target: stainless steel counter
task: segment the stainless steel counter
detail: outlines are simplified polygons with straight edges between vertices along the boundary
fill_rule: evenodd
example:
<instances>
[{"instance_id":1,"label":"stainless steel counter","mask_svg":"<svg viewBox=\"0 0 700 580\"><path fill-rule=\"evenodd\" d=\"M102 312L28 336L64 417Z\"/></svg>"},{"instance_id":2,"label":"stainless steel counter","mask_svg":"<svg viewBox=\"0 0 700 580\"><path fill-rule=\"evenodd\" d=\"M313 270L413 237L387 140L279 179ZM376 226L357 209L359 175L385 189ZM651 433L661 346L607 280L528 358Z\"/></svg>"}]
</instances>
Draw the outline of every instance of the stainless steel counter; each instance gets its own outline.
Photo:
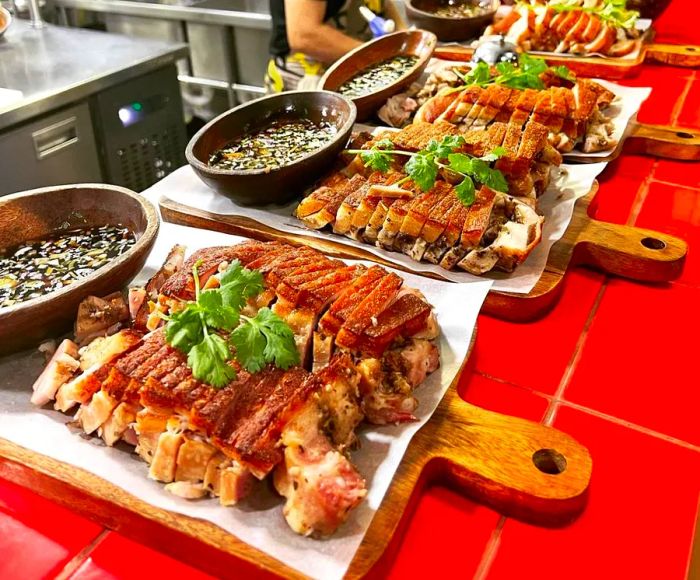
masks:
<instances>
[{"instance_id":1,"label":"stainless steel counter","mask_svg":"<svg viewBox=\"0 0 700 580\"><path fill-rule=\"evenodd\" d=\"M267 1L253 0L52 0L53 4L58 7L84 10L95 12L145 17L155 19L184 21L224 26L271 30L271 18L267 6Z\"/></svg>"},{"instance_id":2,"label":"stainless steel counter","mask_svg":"<svg viewBox=\"0 0 700 580\"><path fill-rule=\"evenodd\" d=\"M15 89L23 92L23 98L0 109L0 130L85 98L109 87L163 67L187 55L187 45L133 38L80 29L49 26L38 30L31 28L27 22L17 19L0 40L0 88Z\"/></svg>"}]
</instances>

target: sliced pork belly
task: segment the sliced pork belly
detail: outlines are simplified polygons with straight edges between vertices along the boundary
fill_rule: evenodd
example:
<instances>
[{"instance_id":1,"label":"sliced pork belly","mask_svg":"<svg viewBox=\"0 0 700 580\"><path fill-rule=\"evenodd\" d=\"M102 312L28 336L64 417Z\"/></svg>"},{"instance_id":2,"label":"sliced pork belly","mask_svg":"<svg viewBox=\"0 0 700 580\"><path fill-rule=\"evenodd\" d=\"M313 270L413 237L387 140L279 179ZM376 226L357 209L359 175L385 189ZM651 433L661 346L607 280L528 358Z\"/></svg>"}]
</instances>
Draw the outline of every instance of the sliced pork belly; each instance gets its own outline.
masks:
<instances>
[{"instance_id":1,"label":"sliced pork belly","mask_svg":"<svg viewBox=\"0 0 700 580\"><path fill-rule=\"evenodd\" d=\"M34 405L41 406L54 399L55 395L59 388L72 378L75 373L80 367L78 347L72 340L65 339L61 343L51 358L49 362L32 387L33 391L31 401Z\"/></svg>"},{"instance_id":2,"label":"sliced pork belly","mask_svg":"<svg viewBox=\"0 0 700 580\"><path fill-rule=\"evenodd\" d=\"M429 246L435 243L444 231L449 220L450 214L455 206L453 194L446 194L431 210L425 221L425 222L412 247L406 253L413 259L419 261L423 259Z\"/></svg>"},{"instance_id":3,"label":"sliced pork belly","mask_svg":"<svg viewBox=\"0 0 700 580\"><path fill-rule=\"evenodd\" d=\"M198 270L210 286L218 285L218 275L233 259L260 270L266 285L265 299L291 326L297 339L314 344L314 374L299 366L284 370L269 366L256 373L247 372L234 360L230 361L238 376L221 390L194 379L185 354L166 343L164 327L144 335L127 330L89 345L83 352L87 369L60 387L56 404L66 408L80 402L76 419L86 433L98 433L109 446L121 440L136 445L136 451L148 464L148 477L165 484L166 491L187 499L217 496L222 505L233 505L242 500L257 481L274 471L275 486L287 498L284 513L291 527L300 533L331 534L367 493L364 480L344 454L356 445L355 429L362 420L384 423L411 420L416 401L411 392L437 365L433 348L423 344L436 337L437 324L430 306L417 291L402 288L402 278L379 267L349 266L306 248L257 242L196 253L196 260L203 260ZM167 310L181 308L181 298L193 290L192 259L186 265L165 283L157 302ZM368 357L375 357L379 365L377 385L367 385L359 365Z\"/></svg>"},{"instance_id":4,"label":"sliced pork belly","mask_svg":"<svg viewBox=\"0 0 700 580\"><path fill-rule=\"evenodd\" d=\"M566 52L586 55L597 53L613 56L622 56L635 50L636 42L613 51L614 40L620 36L626 42L635 41L638 36L635 30L625 30L614 27L603 21L598 14L582 10L602 5L598 0L581 0L566 11L557 11L540 0L523 1L515 6L508 16L488 27L484 32L486 36L494 34L504 35L505 39L527 51ZM577 6L581 6L581 10L576 10Z\"/></svg>"},{"instance_id":5,"label":"sliced pork belly","mask_svg":"<svg viewBox=\"0 0 700 580\"><path fill-rule=\"evenodd\" d=\"M443 181L437 181L434 186L427 192L421 193L410 206L396 236L394 244L394 248L409 255L429 216L432 209L441 202L443 198L454 195L452 191L452 187L447 183Z\"/></svg>"},{"instance_id":6,"label":"sliced pork belly","mask_svg":"<svg viewBox=\"0 0 700 580\"><path fill-rule=\"evenodd\" d=\"M378 195L380 192L376 186L370 186L364 194L356 210L353 215L349 230L346 234L352 238L358 240L363 238L365 229L368 225L379 203L383 201L382 194ZM398 172L388 172L385 176L383 184L386 187L390 187L405 176ZM385 203L391 203L388 198L385 198Z\"/></svg>"},{"instance_id":7,"label":"sliced pork belly","mask_svg":"<svg viewBox=\"0 0 700 580\"><path fill-rule=\"evenodd\" d=\"M470 251L461 259L457 265L468 272L478 275L495 268L508 272L513 271L516 266L524 261L539 242L541 238L543 218L536 213L530 206L514 198L498 194L495 201L495 207L492 213L491 223L482 240L480 246Z\"/></svg>"},{"instance_id":8,"label":"sliced pork belly","mask_svg":"<svg viewBox=\"0 0 700 580\"><path fill-rule=\"evenodd\" d=\"M333 533L346 519L351 510L358 505L367 493L365 481L346 457L332 447L328 438L318 429L323 417L317 405L309 403L282 431L281 441L284 446L284 462L277 467L274 476L275 489L287 499L283 509L286 521L295 532L304 535L315 533L322 535Z\"/></svg>"},{"instance_id":9,"label":"sliced pork belly","mask_svg":"<svg viewBox=\"0 0 700 580\"><path fill-rule=\"evenodd\" d=\"M357 174L345 183L331 187L322 187L316 190L302 201L295 212L296 216L303 220L306 225L314 229L320 229L328 225L332 225L338 210L342 202L351 192L356 190L364 184L365 178L361 175Z\"/></svg>"}]
</instances>

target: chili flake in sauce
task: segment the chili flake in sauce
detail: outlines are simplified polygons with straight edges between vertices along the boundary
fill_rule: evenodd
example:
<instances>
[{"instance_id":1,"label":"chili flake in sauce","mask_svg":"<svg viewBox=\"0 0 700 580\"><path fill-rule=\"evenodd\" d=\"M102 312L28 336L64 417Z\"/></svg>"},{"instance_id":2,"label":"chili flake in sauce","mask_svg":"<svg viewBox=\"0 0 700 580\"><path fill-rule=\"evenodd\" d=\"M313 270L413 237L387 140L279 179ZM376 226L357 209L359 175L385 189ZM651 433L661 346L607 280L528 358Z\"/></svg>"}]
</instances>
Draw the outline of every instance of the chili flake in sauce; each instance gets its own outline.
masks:
<instances>
[{"instance_id":1,"label":"chili flake in sauce","mask_svg":"<svg viewBox=\"0 0 700 580\"><path fill-rule=\"evenodd\" d=\"M362 96L389 85L399 79L415 65L418 60L417 56L397 56L373 65L360 72L341 85L338 92L348 97L353 98Z\"/></svg>"},{"instance_id":2,"label":"chili flake in sauce","mask_svg":"<svg viewBox=\"0 0 700 580\"><path fill-rule=\"evenodd\" d=\"M0 308L9 307L17 303L40 297L65 287L86 277L129 249L137 241L134 235L127 227L106 225L107 226L69 230L43 240L29 241L10 251L0 253Z\"/></svg>"},{"instance_id":3,"label":"chili flake in sauce","mask_svg":"<svg viewBox=\"0 0 700 580\"><path fill-rule=\"evenodd\" d=\"M240 137L212 154L209 161L209 166L220 169L231 170L272 170L289 164L321 147L332 140L337 132L336 125L326 121L317 124L307 119L278 118L264 128Z\"/></svg>"}]
</instances>

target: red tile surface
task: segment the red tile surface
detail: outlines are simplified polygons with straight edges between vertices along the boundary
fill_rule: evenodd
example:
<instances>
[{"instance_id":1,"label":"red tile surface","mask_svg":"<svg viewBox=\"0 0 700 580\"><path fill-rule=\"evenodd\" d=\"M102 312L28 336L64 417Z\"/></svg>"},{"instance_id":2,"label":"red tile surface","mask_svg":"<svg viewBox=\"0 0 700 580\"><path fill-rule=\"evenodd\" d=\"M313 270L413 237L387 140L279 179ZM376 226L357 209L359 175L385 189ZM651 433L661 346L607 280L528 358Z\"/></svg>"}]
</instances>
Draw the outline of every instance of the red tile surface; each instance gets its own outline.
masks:
<instances>
[{"instance_id":1,"label":"red tile surface","mask_svg":"<svg viewBox=\"0 0 700 580\"><path fill-rule=\"evenodd\" d=\"M599 178L600 188L589 210L590 214L598 220L621 224L627 223L633 205L642 184L651 172L655 162L654 158L636 155L622 155L608 166Z\"/></svg>"},{"instance_id":2,"label":"red tile surface","mask_svg":"<svg viewBox=\"0 0 700 580\"><path fill-rule=\"evenodd\" d=\"M613 279L606 290L565 394L567 399L672 436L700 445L697 411L699 399L695 366L700 289L700 264L695 262L695 248L700 240L698 193L686 187L700 187L700 165L671 162L626 154L605 171L593 214L600 220L626 223L641 184L654 166L654 179L687 188L652 183L636 224L681 236L692 244L681 283L658 288ZM555 426L573 435L590 449L595 464L589 504L581 519L566 529L546 530L507 520L488 578L649 578L680 579L684 577L698 502L700 462L698 452L565 406L558 414ZM475 359L477 373L464 377L459 392L469 402L495 411L540 420L549 400L559 385L602 285L603 275L576 268L569 276L561 301L547 317L531 324L511 324L481 315ZM439 577L473 578L500 517L496 513L446 489L430 486L422 495L389 571L390 578ZM51 578L97 537L100 527L7 482L0 483L0 579ZM71 578L208 578L202 572L111 532ZM638 115L641 122L668 125L690 77L695 77L676 125L700 128L700 74L687 69L647 65L637 78L620 81L631 86L652 86L654 91ZM675 0L656 25L657 41L700 43L695 0ZM230 576L246 577L245 567L231 564Z\"/></svg>"},{"instance_id":3,"label":"red tile surface","mask_svg":"<svg viewBox=\"0 0 700 580\"><path fill-rule=\"evenodd\" d=\"M676 184L692 188L700 188L700 163L696 162L682 161L660 160L657 165L654 176L655 180Z\"/></svg>"},{"instance_id":4,"label":"red tile surface","mask_svg":"<svg viewBox=\"0 0 700 580\"><path fill-rule=\"evenodd\" d=\"M484 549L500 518L497 513L478 505L447 489L440 487L429 487L421 497L408 529L399 548L400 554L388 571L387 577L393 579L424 578L454 578L458 566L460 578L472 578L479 565Z\"/></svg>"},{"instance_id":5,"label":"red tile surface","mask_svg":"<svg viewBox=\"0 0 700 580\"><path fill-rule=\"evenodd\" d=\"M87 546L99 535L101 527L49 501L26 489L4 480L0 480L0 563L0 578L8 580L51 577L61 571L67 562Z\"/></svg>"},{"instance_id":6,"label":"red tile surface","mask_svg":"<svg viewBox=\"0 0 700 580\"><path fill-rule=\"evenodd\" d=\"M474 373L463 378L458 386L460 396L468 402L481 408L500 413L519 417L539 422L545 414L549 403L548 399L535 393L529 389L493 380L478 373Z\"/></svg>"},{"instance_id":7,"label":"red tile surface","mask_svg":"<svg viewBox=\"0 0 700 580\"><path fill-rule=\"evenodd\" d=\"M643 123L662 125L670 124L672 120L672 114L677 101L687 83L688 78L693 74L692 69L677 68L664 66L649 66L643 68L638 76L631 78L620 80L619 83L627 86L646 87L651 87L652 91L649 97L642 105L638 114L638 120Z\"/></svg>"},{"instance_id":8,"label":"red tile surface","mask_svg":"<svg viewBox=\"0 0 700 580\"><path fill-rule=\"evenodd\" d=\"M567 276L566 285L561 299L553 311L543 318L534 322L518 324L503 321L483 315L479 317L478 343L476 353L476 368L486 374L551 395L555 392L573 352L576 343L601 286L603 278L601 274L584 269L575 268Z\"/></svg>"},{"instance_id":9,"label":"red tile surface","mask_svg":"<svg viewBox=\"0 0 700 580\"><path fill-rule=\"evenodd\" d=\"M694 0L674 0L669 3L667 8L654 23L654 27L657 32L655 40L657 42L679 44L687 43L696 45L700 43L698 36L697 19L689 15L694 15L693 9L697 6Z\"/></svg>"},{"instance_id":10,"label":"red tile surface","mask_svg":"<svg viewBox=\"0 0 700 580\"><path fill-rule=\"evenodd\" d=\"M700 405L700 393L694 362L698 357L695 331L700 325L700 310L696 306L700 301L700 289L677 284L663 287L647 286L620 280L612 280L606 290L590 330L579 362L571 381L564 394L565 399L700 446L700 425L697 412Z\"/></svg>"},{"instance_id":11,"label":"red tile surface","mask_svg":"<svg viewBox=\"0 0 700 580\"><path fill-rule=\"evenodd\" d=\"M641 211L636 222L637 226L651 229L670 234L685 240L689 245L683 272L678 281L683 283L700 286L700 223L700 191L657 183L652 183Z\"/></svg>"},{"instance_id":12,"label":"red tile surface","mask_svg":"<svg viewBox=\"0 0 700 580\"><path fill-rule=\"evenodd\" d=\"M491 580L522 578L584 580L595 578L619 578L684 580L700 490L700 480L692 474L700 473L700 453L667 442L570 408L561 408L555 422L556 427L572 435L590 450L593 458L593 472L588 505L579 519L570 526L560 529L544 529L509 520L504 525L499 548L487 578Z\"/></svg>"},{"instance_id":13,"label":"red tile surface","mask_svg":"<svg viewBox=\"0 0 700 580\"><path fill-rule=\"evenodd\" d=\"M131 579L140 578L152 580L168 578L172 579L185 578L189 580L212 580L212 577L207 575L200 571L159 552L132 541L114 532L110 532L97 546L90 555L71 576L71 580L90 580Z\"/></svg>"},{"instance_id":14,"label":"red tile surface","mask_svg":"<svg viewBox=\"0 0 700 580\"><path fill-rule=\"evenodd\" d=\"M683 127L691 127L696 129L700 128L700 80L696 79L693 83L686 99L682 110L678 118L678 126Z\"/></svg>"}]
</instances>

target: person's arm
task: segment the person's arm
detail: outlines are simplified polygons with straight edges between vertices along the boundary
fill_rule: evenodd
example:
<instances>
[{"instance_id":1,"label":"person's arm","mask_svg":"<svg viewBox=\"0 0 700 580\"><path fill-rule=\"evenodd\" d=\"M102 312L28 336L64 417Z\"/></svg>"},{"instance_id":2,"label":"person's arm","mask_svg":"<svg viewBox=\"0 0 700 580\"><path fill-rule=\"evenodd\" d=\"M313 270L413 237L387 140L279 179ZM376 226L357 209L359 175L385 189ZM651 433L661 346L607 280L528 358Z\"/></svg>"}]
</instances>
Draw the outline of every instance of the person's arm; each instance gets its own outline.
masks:
<instances>
[{"instance_id":1,"label":"person's arm","mask_svg":"<svg viewBox=\"0 0 700 580\"><path fill-rule=\"evenodd\" d=\"M287 37L291 52L301 52L322 63L331 63L361 44L361 42L324 23L324 18L327 2L318 0L284 0Z\"/></svg>"}]
</instances>

